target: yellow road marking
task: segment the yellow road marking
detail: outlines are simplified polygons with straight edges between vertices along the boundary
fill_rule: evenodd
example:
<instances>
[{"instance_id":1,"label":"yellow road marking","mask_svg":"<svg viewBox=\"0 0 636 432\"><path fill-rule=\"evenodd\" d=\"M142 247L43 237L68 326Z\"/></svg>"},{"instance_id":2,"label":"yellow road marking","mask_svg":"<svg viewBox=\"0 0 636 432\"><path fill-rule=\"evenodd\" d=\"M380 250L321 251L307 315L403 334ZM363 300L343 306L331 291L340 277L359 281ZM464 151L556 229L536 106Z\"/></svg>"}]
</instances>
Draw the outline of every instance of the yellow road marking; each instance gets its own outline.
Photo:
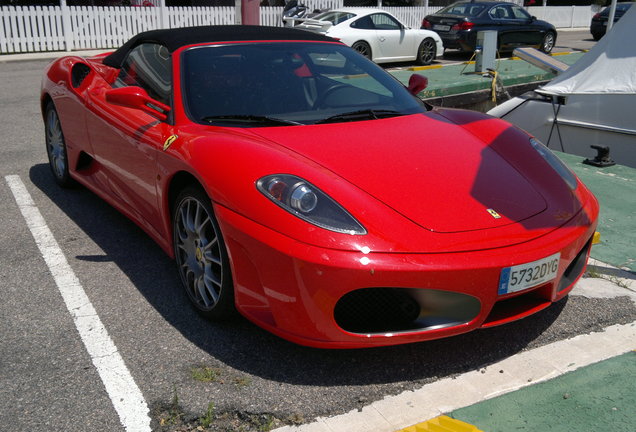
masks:
<instances>
[{"instance_id":1,"label":"yellow road marking","mask_svg":"<svg viewBox=\"0 0 636 432\"><path fill-rule=\"evenodd\" d=\"M465 422L443 415L427 421L402 429L395 432L483 432L475 426Z\"/></svg>"}]
</instances>

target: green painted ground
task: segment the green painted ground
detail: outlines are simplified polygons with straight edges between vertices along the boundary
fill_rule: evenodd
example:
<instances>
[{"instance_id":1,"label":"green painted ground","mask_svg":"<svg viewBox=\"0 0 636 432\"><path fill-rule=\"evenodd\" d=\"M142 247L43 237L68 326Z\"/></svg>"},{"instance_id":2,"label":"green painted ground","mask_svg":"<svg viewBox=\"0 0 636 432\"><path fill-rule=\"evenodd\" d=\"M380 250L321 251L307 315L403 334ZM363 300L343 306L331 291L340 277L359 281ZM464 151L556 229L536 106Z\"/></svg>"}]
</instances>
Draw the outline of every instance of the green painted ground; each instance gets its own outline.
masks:
<instances>
[{"instance_id":1,"label":"green painted ground","mask_svg":"<svg viewBox=\"0 0 636 432\"><path fill-rule=\"evenodd\" d=\"M636 169L619 165L606 168L598 168L580 163L585 158L559 152L555 152L580 178L596 196L600 204L599 226L597 230L601 233L601 243L593 246L591 254L596 259L621 268L626 268L636 272ZM633 430L636 431L636 422Z\"/></svg>"},{"instance_id":2,"label":"green painted ground","mask_svg":"<svg viewBox=\"0 0 636 432\"><path fill-rule=\"evenodd\" d=\"M474 65L459 64L461 65L449 65L438 68L419 70L416 73L426 76L429 81L428 87L417 96L421 98L430 98L458 94L491 88L491 78L472 73L474 69ZM505 86L528 83L537 81L550 80L556 76L537 68L522 60L502 59L498 63L497 70ZM414 72L410 70L393 70L389 72L406 85L409 78ZM557 56L558 60L570 65L580 58L584 53L573 53Z\"/></svg>"},{"instance_id":3,"label":"green painted ground","mask_svg":"<svg viewBox=\"0 0 636 432\"><path fill-rule=\"evenodd\" d=\"M632 352L568 373L557 378L452 412L451 417L474 425L484 432L618 432L634 432L636 428L636 352Z\"/></svg>"}]
</instances>

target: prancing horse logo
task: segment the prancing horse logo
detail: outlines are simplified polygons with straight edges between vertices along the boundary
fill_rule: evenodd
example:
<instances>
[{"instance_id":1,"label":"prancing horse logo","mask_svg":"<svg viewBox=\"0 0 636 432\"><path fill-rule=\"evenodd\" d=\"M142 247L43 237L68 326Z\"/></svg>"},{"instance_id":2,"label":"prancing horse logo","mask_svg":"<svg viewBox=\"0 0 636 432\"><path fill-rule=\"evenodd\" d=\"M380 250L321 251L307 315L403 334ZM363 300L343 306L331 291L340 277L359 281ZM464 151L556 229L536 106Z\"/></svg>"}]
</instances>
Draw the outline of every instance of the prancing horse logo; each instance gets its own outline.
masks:
<instances>
[{"instance_id":1,"label":"prancing horse logo","mask_svg":"<svg viewBox=\"0 0 636 432\"><path fill-rule=\"evenodd\" d=\"M164 143L163 147L163 151L166 151L178 137L177 135L170 135L172 136L168 137Z\"/></svg>"},{"instance_id":2,"label":"prancing horse logo","mask_svg":"<svg viewBox=\"0 0 636 432\"><path fill-rule=\"evenodd\" d=\"M489 208L488 210L487 208L488 213L494 218L496 219L500 219L501 217L501 215L493 209Z\"/></svg>"}]
</instances>

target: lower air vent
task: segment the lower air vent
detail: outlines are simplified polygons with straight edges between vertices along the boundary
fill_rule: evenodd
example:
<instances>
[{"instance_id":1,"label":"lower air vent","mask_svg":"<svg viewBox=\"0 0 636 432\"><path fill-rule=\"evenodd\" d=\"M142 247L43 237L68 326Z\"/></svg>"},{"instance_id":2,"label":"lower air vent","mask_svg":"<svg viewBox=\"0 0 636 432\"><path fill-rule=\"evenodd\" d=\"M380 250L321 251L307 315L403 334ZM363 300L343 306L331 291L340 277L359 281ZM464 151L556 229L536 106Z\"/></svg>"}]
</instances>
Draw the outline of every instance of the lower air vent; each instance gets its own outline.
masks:
<instances>
[{"instance_id":1,"label":"lower air vent","mask_svg":"<svg viewBox=\"0 0 636 432\"><path fill-rule=\"evenodd\" d=\"M478 314L480 310L480 303L476 298L463 294L431 289L399 288L380 287L359 289L345 294L337 303L334 310L334 317L338 325L345 331L364 334L420 331L438 329L467 323L473 320Z\"/></svg>"},{"instance_id":2,"label":"lower air vent","mask_svg":"<svg viewBox=\"0 0 636 432\"><path fill-rule=\"evenodd\" d=\"M572 285L582 273L584 268L587 261L587 255L591 247L592 239L590 239L583 249L579 252L574 260L573 260L565 271L563 276L559 284L558 289L559 292L562 291Z\"/></svg>"}]
</instances>

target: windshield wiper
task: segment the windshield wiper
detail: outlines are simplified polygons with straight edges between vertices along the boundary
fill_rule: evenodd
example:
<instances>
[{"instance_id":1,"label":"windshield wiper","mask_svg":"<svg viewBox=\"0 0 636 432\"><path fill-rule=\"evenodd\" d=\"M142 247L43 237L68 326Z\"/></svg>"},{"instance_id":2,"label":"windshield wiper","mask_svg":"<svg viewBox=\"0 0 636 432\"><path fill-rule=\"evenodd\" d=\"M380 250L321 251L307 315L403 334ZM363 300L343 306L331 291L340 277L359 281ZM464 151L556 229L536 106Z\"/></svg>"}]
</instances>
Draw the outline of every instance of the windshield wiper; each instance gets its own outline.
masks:
<instances>
[{"instance_id":1,"label":"windshield wiper","mask_svg":"<svg viewBox=\"0 0 636 432\"><path fill-rule=\"evenodd\" d=\"M403 113L393 110L382 110L367 109L363 110L360 110L339 114L317 121L316 124L336 122L342 122L369 119L377 119L398 116L404 115Z\"/></svg>"},{"instance_id":2,"label":"windshield wiper","mask_svg":"<svg viewBox=\"0 0 636 432\"><path fill-rule=\"evenodd\" d=\"M285 125L303 125L302 123L268 116L256 115L220 115L216 116L207 116L202 118L201 121L210 122L219 122L242 123L258 123L262 124Z\"/></svg>"}]
</instances>

